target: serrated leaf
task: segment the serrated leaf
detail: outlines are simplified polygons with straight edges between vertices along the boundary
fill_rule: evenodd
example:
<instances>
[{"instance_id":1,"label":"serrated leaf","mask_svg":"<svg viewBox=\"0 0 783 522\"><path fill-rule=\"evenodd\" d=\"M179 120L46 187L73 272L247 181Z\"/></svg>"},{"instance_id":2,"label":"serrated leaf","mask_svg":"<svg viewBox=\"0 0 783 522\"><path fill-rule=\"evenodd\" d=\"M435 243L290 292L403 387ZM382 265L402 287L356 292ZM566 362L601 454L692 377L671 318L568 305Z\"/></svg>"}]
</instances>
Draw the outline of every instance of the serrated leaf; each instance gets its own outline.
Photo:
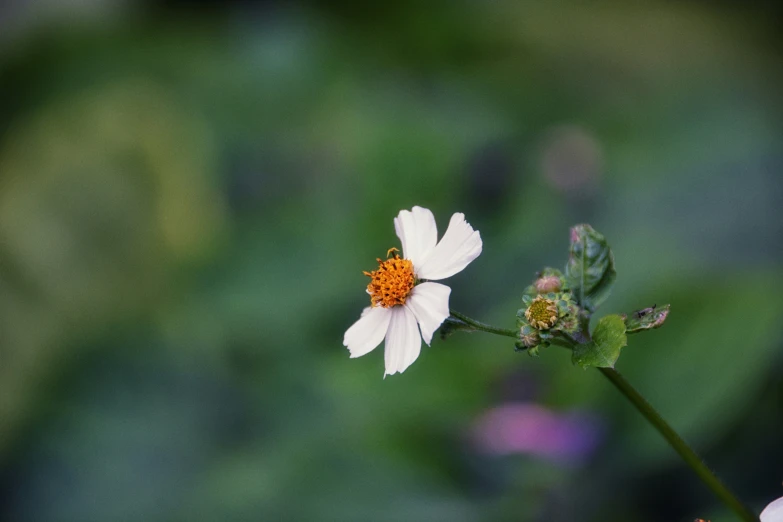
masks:
<instances>
[{"instance_id":1,"label":"serrated leaf","mask_svg":"<svg viewBox=\"0 0 783 522\"><path fill-rule=\"evenodd\" d=\"M592 341L586 344L577 345L574 349L572 355L572 362L584 368L595 367L613 368L615 363L619 357L622 348L627 345L627 340L625 323L622 317L618 315L609 315L600 320L592 335Z\"/></svg>"},{"instance_id":2,"label":"serrated leaf","mask_svg":"<svg viewBox=\"0 0 783 522\"><path fill-rule=\"evenodd\" d=\"M646 330L658 328L662 326L669 314L670 306L671 305L667 304L659 307L655 306L636 311L631 314L625 319L626 333L630 334Z\"/></svg>"},{"instance_id":3,"label":"serrated leaf","mask_svg":"<svg viewBox=\"0 0 783 522\"><path fill-rule=\"evenodd\" d=\"M571 229L571 240L569 260L566 266L565 275L567 283L572 290L579 304L592 313L609 295L616 276L613 255L605 237L586 224L577 225Z\"/></svg>"}]
</instances>

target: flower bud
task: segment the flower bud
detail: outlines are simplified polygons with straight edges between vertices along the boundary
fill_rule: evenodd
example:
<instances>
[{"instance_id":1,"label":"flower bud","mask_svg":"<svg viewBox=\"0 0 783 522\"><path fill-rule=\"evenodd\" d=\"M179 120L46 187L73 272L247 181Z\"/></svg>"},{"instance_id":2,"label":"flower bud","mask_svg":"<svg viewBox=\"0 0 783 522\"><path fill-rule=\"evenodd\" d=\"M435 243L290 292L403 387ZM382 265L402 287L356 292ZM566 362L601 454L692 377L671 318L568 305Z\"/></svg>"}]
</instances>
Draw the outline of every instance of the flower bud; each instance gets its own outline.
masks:
<instances>
[{"instance_id":1,"label":"flower bud","mask_svg":"<svg viewBox=\"0 0 783 522\"><path fill-rule=\"evenodd\" d=\"M540 344L541 340L540 336L538 331L529 325L525 325L521 326L520 331L520 340L523 345L528 348L532 348Z\"/></svg>"},{"instance_id":2,"label":"flower bud","mask_svg":"<svg viewBox=\"0 0 783 522\"><path fill-rule=\"evenodd\" d=\"M559 292L567 290L568 286L562 272L553 268L548 267L536 274L536 278L525 290L523 294L532 298L538 295Z\"/></svg>"},{"instance_id":3,"label":"flower bud","mask_svg":"<svg viewBox=\"0 0 783 522\"><path fill-rule=\"evenodd\" d=\"M536 280L533 284L536 290L539 294L543 294L551 292L557 292L561 290L562 286L562 282L560 278L556 276L552 275L543 275Z\"/></svg>"}]
</instances>

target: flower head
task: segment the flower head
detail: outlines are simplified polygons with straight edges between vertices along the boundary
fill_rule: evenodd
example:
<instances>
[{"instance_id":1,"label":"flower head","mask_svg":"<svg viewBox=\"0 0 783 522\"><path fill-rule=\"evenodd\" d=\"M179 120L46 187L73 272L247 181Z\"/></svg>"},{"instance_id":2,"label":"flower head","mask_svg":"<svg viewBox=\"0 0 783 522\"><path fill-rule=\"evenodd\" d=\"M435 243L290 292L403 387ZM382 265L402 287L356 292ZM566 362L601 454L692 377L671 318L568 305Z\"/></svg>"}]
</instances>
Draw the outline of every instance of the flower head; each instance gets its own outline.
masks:
<instances>
[{"instance_id":1,"label":"flower head","mask_svg":"<svg viewBox=\"0 0 783 522\"><path fill-rule=\"evenodd\" d=\"M532 302L527 309L524 314L530 325L540 330L550 329L557 322L558 316L558 309L556 303L551 300L539 295Z\"/></svg>"},{"instance_id":2,"label":"flower head","mask_svg":"<svg viewBox=\"0 0 783 522\"><path fill-rule=\"evenodd\" d=\"M407 298L415 286L415 279L412 262L406 259L402 259L396 254L384 261L378 258L379 266L377 270L363 273L371 278L366 291L371 297L371 306L378 306L389 307L397 305L404 305ZM393 248L387 252L387 256L397 250Z\"/></svg>"},{"instance_id":3,"label":"flower head","mask_svg":"<svg viewBox=\"0 0 783 522\"><path fill-rule=\"evenodd\" d=\"M385 375L391 375L403 371L419 357L422 339L429 345L435 331L449 315L450 287L433 281L444 279L461 271L482 252L482 242L479 233L466 222L462 213L454 213L444 235L438 243L435 219L430 210L417 206L410 210L402 210L394 220L395 231L402 244L402 257L396 254L397 248L389 249L386 260L377 259L378 268L370 272L363 272L372 279L367 287L371 306L364 309L360 319L345 332L344 343L353 359L369 353L385 339Z\"/></svg>"}]
</instances>

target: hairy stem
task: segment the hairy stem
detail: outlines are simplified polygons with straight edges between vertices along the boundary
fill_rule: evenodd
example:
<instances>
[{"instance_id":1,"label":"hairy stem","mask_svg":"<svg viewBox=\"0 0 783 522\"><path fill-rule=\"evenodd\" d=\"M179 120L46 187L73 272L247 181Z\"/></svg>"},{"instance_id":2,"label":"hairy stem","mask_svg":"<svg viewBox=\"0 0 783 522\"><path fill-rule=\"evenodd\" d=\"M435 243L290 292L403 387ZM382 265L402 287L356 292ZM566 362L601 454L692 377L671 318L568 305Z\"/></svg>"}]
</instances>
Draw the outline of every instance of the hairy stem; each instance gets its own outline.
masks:
<instances>
[{"instance_id":1,"label":"hairy stem","mask_svg":"<svg viewBox=\"0 0 783 522\"><path fill-rule=\"evenodd\" d=\"M690 446L685 442L641 394L632 387L619 372L611 368L598 368L614 385L659 432L686 463L726 506L736 513L741 520L749 522L758 522L758 517L731 492L706 465Z\"/></svg>"},{"instance_id":2,"label":"hairy stem","mask_svg":"<svg viewBox=\"0 0 783 522\"><path fill-rule=\"evenodd\" d=\"M471 326L477 330L498 335L515 338L519 339L519 334L518 330L505 329L496 327L480 322L454 310L450 310L451 316Z\"/></svg>"}]
</instances>

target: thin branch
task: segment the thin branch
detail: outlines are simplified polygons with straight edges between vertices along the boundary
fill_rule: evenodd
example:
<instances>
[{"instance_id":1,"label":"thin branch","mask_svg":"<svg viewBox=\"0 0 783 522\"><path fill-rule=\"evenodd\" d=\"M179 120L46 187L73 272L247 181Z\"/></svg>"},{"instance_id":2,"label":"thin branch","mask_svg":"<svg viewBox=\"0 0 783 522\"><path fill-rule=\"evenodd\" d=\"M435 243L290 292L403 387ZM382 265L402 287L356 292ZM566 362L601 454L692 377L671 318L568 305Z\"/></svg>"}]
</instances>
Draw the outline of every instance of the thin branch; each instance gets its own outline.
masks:
<instances>
[{"instance_id":1,"label":"thin branch","mask_svg":"<svg viewBox=\"0 0 783 522\"><path fill-rule=\"evenodd\" d=\"M454 317L478 330L494 334L519 339L519 331L495 327L481 322L471 318L461 313L454 310L450 310L450 314Z\"/></svg>"}]
</instances>

